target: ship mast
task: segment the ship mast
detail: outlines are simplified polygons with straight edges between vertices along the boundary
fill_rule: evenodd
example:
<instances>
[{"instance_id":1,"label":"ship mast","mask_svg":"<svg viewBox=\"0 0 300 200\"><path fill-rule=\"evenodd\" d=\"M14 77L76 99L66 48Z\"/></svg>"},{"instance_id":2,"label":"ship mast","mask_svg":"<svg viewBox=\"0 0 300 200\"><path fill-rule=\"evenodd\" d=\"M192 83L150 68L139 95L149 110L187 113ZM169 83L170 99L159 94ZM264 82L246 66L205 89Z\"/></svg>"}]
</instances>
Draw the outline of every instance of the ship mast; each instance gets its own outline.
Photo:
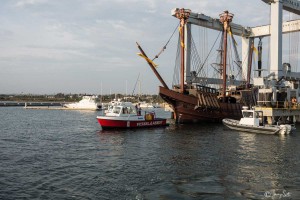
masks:
<instances>
[{"instance_id":1,"label":"ship mast","mask_svg":"<svg viewBox=\"0 0 300 200\"><path fill-rule=\"evenodd\" d=\"M192 10L182 8L175 11L175 17L179 19L180 20L180 24L179 28L181 48L180 53L181 51L181 56L180 81L180 92L183 93L184 93L184 85L185 61L185 26L190 15L191 11Z\"/></svg>"},{"instance_id":2,"label":"ship mast","mask_svg":"<svg viewBox=\"0 0 300 200\"><path fill-rule=\"evenodd\" d=\"M229 11L224 11L224 13L220 14L220 21L223 25L223 30L224 34L223 41L223 68L222 72L223 78L223 88L222 92L223 102L225 102L226 92L226 80L227 82L226 74L227 56L227 32L231 31L230 30L230 25L229 25L232 20L233 16L234 15L228 12Z\"/></svg>"}]
</instances>

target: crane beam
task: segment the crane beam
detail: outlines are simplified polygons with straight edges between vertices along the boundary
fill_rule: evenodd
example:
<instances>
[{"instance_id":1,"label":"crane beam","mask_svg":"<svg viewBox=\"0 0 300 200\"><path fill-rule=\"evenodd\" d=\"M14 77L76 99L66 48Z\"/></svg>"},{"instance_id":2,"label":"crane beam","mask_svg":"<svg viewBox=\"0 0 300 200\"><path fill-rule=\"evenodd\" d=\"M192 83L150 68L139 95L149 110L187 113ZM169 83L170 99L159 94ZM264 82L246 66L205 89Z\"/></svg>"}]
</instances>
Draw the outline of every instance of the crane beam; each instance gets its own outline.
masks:
<instances>
[{"instance_id":1,"label":"crane beam","mask_svg":"<svg viewBox=\"0 0 300 200\"><path fill-rule=\"evenodd\" d=\"M220 22L219 18L214 18L204 15L205 14L195 13L191 12L188 21L188 23L208 28L219 31L221 31L223 30L223 26ZM250 35L250 29L241 25L233 23L230 23L231 29L232 34L244 37L249 37ZM177 8L176 8L171 11L172 16L175 16L176 12L179 9Z\"/></svg>"},{"instance_id":2,"label":"crane beam","mask_svg":"<svg viewBox=\"0 0 300 200\"><path fill-rule=\"evenodd\" d=\"M252 37L254 38L259 37L270 36L271 29L271 25L266 25L254 27L246 27L238 24L232 23L231 24L231 30L233 35L235 35L243 37ZM200 26L219 31L222 31L223 28L221 23L220 23L219 19L210 17L204 14L196 13L191 12L188 21L188 23L195 25ZM283 22L282 27L282 32L283 34L300 31L300 20L290 20L292 21ZM177 8L176 8L171 11L172 16L175 16L175 12ZM261 0L265 2L267 2L265 3L272 1L270 0ZM292 0L284 0L284 2L287 1L294 1ZM300 1L295 1L298 2L300 8ZM296 2L295 5L297 5Z\"/></svg>"},{"instance_id":3,"label":"crane beam","mask_svg":"<svg viewBox=\"0 0 300 200\"><path fill-rule=\"evenodd\" d=\"M223 79L217 78L200 77L194 77L193 80L193 82L205 84L212 84L221 85L223 83ZM239 80L227 80L227 82L231 85L236 85L236 86L240 85L245 84L245 81Z\"/></svg>"},{"instance_id":4,"label":"crane beam","mask_svg":"<svg viewBox=\"0 0 300 200\"><path fill-rule=\"evenodd\" d=\"M254 38L259 37L270 36L271 34L271 27L270 25L266 25L264 26L252 27L251 29L251 33L249 37L253 37ZM297 32L300 31L300 20L293 20L291 21L283 22L282 27L282 33L284 34L293 32Z\"/></svg>"},{"instance_id":5,"label":"crane beam","mask_svg":"<svg viewBox=\"0 0 300 200\"><path fill-rule=\"evenodd\" d=\"M271 59L270 66L270 73L274 72L274 78L277 79L282 76L283 71L282 68L282 34L285 33L297 32L300 31L300 20L295 20L289 21L282 23L282 11L283 9L296 14L300 14L300 1L296 0L262 0L262 1L271 5L271 25L260 26L251 28L252 27L246 27L235 23L231 23L231 31L233 35L242 36L243 51L242 49L243 56L247 55L250 43L254 38L266 36L271 36L271 51L270 55ZM195 13L191 12L187 22L189 25L191 24L204 27L219 31L223 31L223 27L218 18L213 18L199 13ZM175 16L179 9L177 7L171 11L171 15ZM190 33L188 33L186 37L190 37ZM246 71L243 69L244 73Z\"/></svg>"},{"instance_id":6,"label":"crane beam","mask_svg":"<svg viewBox=\"0 0 300 200\"><path fill-rule=\"evenodd\" d=\"M296 14L300 15L300 1L296 0L280 0L282 3L284 11L285 10L293 13ZM274 0L261 0L264 2L268 4L270 4L274 2Z\"/></svg>"}]
</instances>

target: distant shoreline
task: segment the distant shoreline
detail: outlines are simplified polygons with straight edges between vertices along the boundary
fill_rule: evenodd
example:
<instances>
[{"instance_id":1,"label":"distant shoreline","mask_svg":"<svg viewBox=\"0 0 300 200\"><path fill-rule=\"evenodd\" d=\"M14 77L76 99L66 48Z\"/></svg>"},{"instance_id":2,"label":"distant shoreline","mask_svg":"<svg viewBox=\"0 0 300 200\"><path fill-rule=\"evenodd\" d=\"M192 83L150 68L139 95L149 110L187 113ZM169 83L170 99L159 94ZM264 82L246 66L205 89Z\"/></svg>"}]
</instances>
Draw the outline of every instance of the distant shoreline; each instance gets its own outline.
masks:
<instances>
[{"instance_id":1,"label":"distant shoreline","mask_svg":"<svg viewBox=\"0 0 300 200\"><path fill-rule=\"evenodd\" d=\"M20 106L25 107L26 103L27 105L28 106L64 106L62 105L68 102L24 102L8 101L0 101L0 107L16 107Z\"/></svg>"}]
</instances>

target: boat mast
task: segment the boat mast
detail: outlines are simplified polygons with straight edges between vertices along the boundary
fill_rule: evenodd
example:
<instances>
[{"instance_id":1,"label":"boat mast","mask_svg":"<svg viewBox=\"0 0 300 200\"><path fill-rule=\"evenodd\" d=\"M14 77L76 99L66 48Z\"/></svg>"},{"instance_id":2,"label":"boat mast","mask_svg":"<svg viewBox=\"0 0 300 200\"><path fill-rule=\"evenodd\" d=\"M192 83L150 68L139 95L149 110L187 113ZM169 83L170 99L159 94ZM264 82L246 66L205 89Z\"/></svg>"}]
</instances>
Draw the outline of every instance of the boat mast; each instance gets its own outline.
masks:
<instances>
[{"instance_id":1,"label":"boat mast","mask_svg":"<svg viewBox=\"0 0 300 200\"><path fill-rule=\"evenodd\" d=\"M175 17L179 19L180 20L180 24L179 31L180 35L181 51L180 49L181 55L181 60L180 77L180 93L184 93L184 85L185 61L185 26L190 15L191 11L192 10L182 8L177 10L176 9Z\"/></svg>"},{"instance_id":2,"label":"boat mast","mask_svg":"<svg viewBox=\"0 0 300 200\"><path fill-rule=\"evenodd\" d=\"M230 26L229 24L232 20L233 16L234 15L228 12L229 11L224 11L224 13L220 14L220 21L223 25L223 30L224 34L223 41L223 69L222 73L223 77L223 90L222 92L223 102L225 102L226 92L226 80L227 82L226 74L227 56L227 31L230 31Z\"/></svg>"}]
</instances>

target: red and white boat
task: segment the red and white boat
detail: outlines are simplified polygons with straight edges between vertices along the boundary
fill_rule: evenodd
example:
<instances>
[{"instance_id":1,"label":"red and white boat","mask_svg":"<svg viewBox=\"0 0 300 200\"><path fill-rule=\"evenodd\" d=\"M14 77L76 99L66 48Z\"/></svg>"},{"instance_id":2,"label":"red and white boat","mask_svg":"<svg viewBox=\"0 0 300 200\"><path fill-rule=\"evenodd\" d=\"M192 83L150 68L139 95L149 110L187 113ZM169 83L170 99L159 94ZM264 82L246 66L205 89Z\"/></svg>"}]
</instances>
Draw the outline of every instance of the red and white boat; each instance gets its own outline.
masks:
<instances>
[{"instance_id":1,"label":"red and white boat","mask_svg":"<svg viewBox=\"0 0 300 200\"><path fill-rule=\"evenodd\" d=\"M102 129L113 128L132 128L147 127L151 127L166 126L167 125L166 120L167 119L161 118L156 118L156 116L154 112L149 112L143 111L143 113L141 113L142 111L131 103L132 102L118 102L120 103L114 105L112 109L108 110L108 112L106 112L104 116L97 116L97 119L102 128Z\"/></svg>"}]
</instances>

